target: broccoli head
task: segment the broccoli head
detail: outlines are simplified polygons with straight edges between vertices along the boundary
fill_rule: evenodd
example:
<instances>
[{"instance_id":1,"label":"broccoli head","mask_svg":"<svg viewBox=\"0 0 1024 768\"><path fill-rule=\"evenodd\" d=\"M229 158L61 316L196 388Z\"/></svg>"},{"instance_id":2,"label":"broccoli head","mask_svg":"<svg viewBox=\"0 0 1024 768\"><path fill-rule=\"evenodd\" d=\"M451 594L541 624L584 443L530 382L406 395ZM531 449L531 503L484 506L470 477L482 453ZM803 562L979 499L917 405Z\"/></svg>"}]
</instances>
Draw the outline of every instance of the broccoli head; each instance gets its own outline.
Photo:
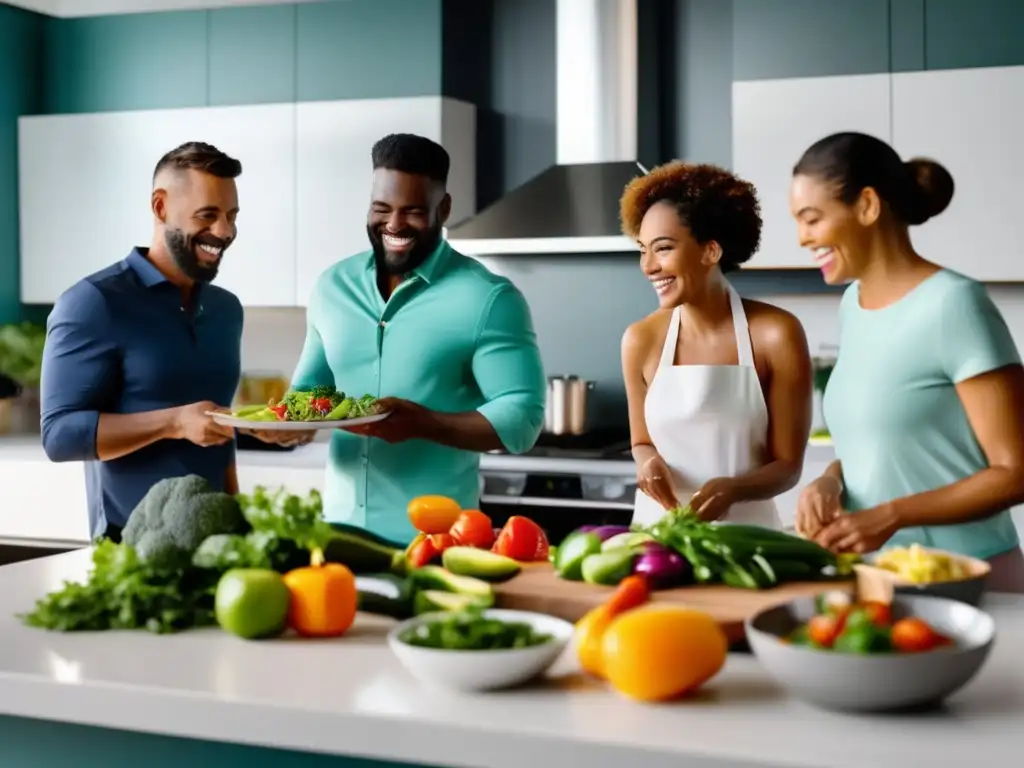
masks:
<instances>
[{"instance_id":1,"label":"broccoli head","mask_svg":"<svg viewBox=\"0 0 1024 768\"><path fill-rule=\"evenodd\" d=\"M164 479L153 485L133 511L122 532L122 541L135 549L141 560L169 565L187 564L195 551L207 537L217 534L246 533L250 527L246 521L235 498L227 493L215 491L205 479L196 475Z\"/></svg>"}]
</instances>

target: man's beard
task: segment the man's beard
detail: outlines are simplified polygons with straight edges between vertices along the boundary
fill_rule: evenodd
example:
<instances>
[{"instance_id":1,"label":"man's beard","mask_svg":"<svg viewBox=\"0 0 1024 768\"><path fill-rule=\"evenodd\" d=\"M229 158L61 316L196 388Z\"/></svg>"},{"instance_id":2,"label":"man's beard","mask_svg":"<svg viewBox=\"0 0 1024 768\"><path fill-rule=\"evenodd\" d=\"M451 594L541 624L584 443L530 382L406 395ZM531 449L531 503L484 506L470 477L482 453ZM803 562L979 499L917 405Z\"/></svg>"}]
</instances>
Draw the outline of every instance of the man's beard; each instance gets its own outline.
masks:
<instances>
[{"instance_id":1,"label":"man's beard","mask_svg":"<svg viewBox=\"0 0 1024 768\"><path fill-rule=\"evenodd\" d=\"M213 281L218 273L221 260L227 244L218 238L205 235L199 239L186 235L182 229L166 230L165 237L165 243L175 263L185 276L195 282L207 283ZM221 255L213 265L208 265L201 262L195 251L201 243L221 247Z\"/></svg>"},{"instance_id":2,"label":"man's beard","mask_svg":"<svg viewBox=\"0 0 1024 768\"><path fill-rule=\"evenodd\" d=\"M392 275L406 275L422 264L436 249L442 237L442 226L438 224L430 229L416 232L411 231L403 232L400 236L413 237L417 240L408 251L396 254L388 251L385 246L379 229L368 226L367 232L374 253L377 269Z\"/></svg>"}]
</instances>

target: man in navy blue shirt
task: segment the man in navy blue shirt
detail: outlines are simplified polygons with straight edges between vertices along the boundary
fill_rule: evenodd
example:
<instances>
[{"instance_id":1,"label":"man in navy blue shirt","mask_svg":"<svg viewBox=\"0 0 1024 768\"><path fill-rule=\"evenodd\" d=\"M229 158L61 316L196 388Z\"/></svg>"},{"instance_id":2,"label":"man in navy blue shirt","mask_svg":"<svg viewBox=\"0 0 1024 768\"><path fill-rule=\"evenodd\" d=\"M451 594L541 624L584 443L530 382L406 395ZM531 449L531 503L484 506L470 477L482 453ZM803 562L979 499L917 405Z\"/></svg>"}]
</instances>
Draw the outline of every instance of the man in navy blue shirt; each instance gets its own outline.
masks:
<instances>
[{"instance_id":1,"label":"man in navy blue shirt","mask_svg":"<svg viewBox=\"0 0 1024 768\"><path fill-rule=\"evenodd\" d=\"M44 450L53 462L84 461L92 536L107 535L116 540L133 509L153 484L165 478L197 473L219 490L236 493L234 430L217 425L206 412L230 405L239 381L243 311L237 296L212 284L225 251L235 239L239 207L235 180L242 164L212 146L194 142L182 145L161 158L154 171L151 204L155 231L149 248L136 247L126 258L82 280L62 294L48 318L41 387L41 425Z\"/></svg>"}]
</instances>

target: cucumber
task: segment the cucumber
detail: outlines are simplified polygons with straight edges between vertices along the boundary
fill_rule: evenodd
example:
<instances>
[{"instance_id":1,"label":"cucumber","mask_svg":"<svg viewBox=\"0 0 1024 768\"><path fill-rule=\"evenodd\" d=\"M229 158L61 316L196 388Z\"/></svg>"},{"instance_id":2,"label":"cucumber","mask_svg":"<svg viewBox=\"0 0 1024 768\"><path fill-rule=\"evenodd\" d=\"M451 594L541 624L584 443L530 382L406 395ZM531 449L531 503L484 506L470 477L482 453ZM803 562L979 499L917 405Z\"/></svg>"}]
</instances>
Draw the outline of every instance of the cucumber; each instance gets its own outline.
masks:
<instances>
[{"instance_id":1,"label":"cucumber","mask_svg":"<svg viewBox=\"0 0 1024 768\"><path fill-rule=\"evenodd\" d=\"M484 602L489 608L494 602L494 589L490 583L473 577L453 574L441 566L433 565L427 565L411 571L410 577L418 590L429 590L442 591L474 597Z\"/></svg>"},{"instance_id":2,"label":"cucumber","mask_svg":"<svg viewBox=\"0 0 1024 768\"><path fill-rule=\"evenodd\" d=\"M460 611L472 608L487 608L491 606L483 599L470 595L460 594L438 590L424 590L416 594L414 601L414 615L443 611Z\"/></svg>"},{"instance_id":3,"label":"cucumber","mask_svg":"<svg viewBox=\"0 0 1024 768\"><path fill-rule=\"evenodd\" d=\"M732 525L716 526L714 535L708 538L728 546L735 556L745 559L758 552L770 560L800 560L818 568L836 564L836 556L828 550L813 542L781 532L754 526Z\"/></svg>"},{"instance_id":4,"label":"cucumber","mask_svg":"<svg viewBox=\"0 0 1024 768\"><path fill-rule=\"evenodd\" d=\"M344 420L348 415L352 408L353 400L346 398L339 403L331 412L327 414L325 420L332 421Z\"/></svg>"},{"instance_id":5,"label":"cucumber","mask_svg":"<svg viewBox=\"0 0 1024 768\"><path fill-rule=\"evenodd\" d=\"M521 567L517 561L499 554L478 548L461 546L454 546L445 550L442 555L442 565L453 574L475 578L490 582L498 582L507 580L520 573Z\"/></svg>"},{"instance_id":6,"label":"cucumber","mask_svg":"<svg viewBox=\"0 0 1024 768\"><path fill-rule=\"evenodd\" d=\"M795 581L812 581L821 577L821 570L804 561L798 560L776 559L768 557L767 559L771 568L774 573L779 584Z\"/></svg>"},{"instance_id":7,"label":"cucumber","mask_svg":"<svg viewBox=\"0 0 1024 768\"><path fill-rule=\"evenodd\" d=\"M405 574L406 560L402 550L380 544L372 538L366 536L364 531L345 531L335 528L323 548L325 561L345 564L355 575L364 574L389 573L401 576Z\"/></svg>"},{"instance_id":8,"label":"cucumber","mask_svg":"<svg viewBox=\"0 0 1024 768\"><path fill-rule=\"evenodd\" d=\"M233 415L240 418L247 417L264 410L268 410L268 406L264 404L254 404L250 405L246 405L239 408Z\"/></svg>"},{"instance_id":9,"label":"cucumber","mask_svg":"<svg viewBox=\"0 0 1024 768\"><path fill-rule=\"evenodd\" d=\"M413 616L415 593L411 580L388 573L357 577L356 582L358 593L358 608L359 612L385 616L401 620Z\"/></svg>"}]
</instances>

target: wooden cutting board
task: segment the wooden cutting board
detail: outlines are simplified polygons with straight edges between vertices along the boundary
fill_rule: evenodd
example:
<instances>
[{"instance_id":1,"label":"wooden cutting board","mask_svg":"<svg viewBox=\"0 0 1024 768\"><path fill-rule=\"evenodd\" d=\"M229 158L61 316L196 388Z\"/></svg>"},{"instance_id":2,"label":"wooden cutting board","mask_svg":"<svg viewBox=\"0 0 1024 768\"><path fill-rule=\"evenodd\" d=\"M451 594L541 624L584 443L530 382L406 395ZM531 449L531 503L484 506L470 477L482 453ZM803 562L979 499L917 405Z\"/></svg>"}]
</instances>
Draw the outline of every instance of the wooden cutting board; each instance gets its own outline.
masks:
<instances>
[{"instance_id":1,"label":"wooden cutting board","mask_svg":"<svg viewBox=\"0 0 1024 768\"><path fill-rule=\"evenodd\" d=\"M703 611L716 618L731 642L742 641L745 635L743 624L747 618L767 608L802 597L813 596L827 591L853 588L854 580L821 582L793 582L769 590L748 590L719 586L692 586L652 592L655 602L683 605ZM614 587L602 587L558 578L549 563L526 565L519 575L506 582L495 585L497 607L539 612L575 622L591 609L603 603L613 591Z\"/></svg>"}]
</instances>

